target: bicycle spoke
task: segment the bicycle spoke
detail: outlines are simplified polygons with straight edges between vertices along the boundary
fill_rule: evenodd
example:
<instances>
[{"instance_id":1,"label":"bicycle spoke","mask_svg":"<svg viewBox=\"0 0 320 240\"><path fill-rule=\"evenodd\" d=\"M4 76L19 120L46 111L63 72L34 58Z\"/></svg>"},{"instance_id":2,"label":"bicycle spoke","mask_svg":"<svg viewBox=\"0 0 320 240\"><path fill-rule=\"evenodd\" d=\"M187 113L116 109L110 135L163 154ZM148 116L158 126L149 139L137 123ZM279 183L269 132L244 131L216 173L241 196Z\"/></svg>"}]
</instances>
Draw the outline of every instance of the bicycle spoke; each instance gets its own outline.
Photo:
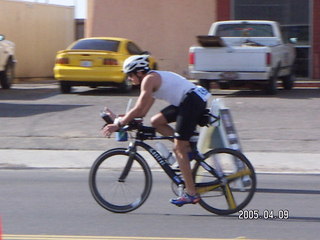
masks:
<instances>
[{"instance_id":1,"label":"bicycle spoke","mask_svg":"<svg viewBox=\"0 0 320 240\"><path fill-rule=\"evenodd\" d=\"M227 183L224 187L225 191L225 196L230 210L231 209L235 209L237 205L236 204L235 200L229 185Z\"/></svg>"},{"instance_id":2,"label":"bicycle spoke","mask_svg":"<svg viewBox=\"0 0 320 240\"><path fill-rule=\"evenodd\" d=\"M202 194L216 189L222 186L220 185L222 184L216 184L214 185L213 185L205 187L197 187L196 190L198 194Z\"/></svg>"},{"instance_id":3,"label":"bicycle spoke","mask_svg":"<svg viewBox=\"0 0 320 240\"><path fill-rule=\"evenodd\" d=\"M228 181L228 182L239 179L240 178L245 176L249 176L253 173L249 170L251 169L245 169L240 171L226 176L226 178Z\"/></svg>"},{"instance_id":4,"label":"bicycle spoke","mask_svg":"<svg viewBox=\"0 0 320 240\"><path fill-rule=\"evenodd\" d=\"M202 200L200 201L200 205L209 211L218 214L231 214L237 212L249 203L255 191L256 181L254 170L249 161L240 153L230 149L215 149L205 154L204 163L197 163L194 168L193 171L197 191L201 196Z\"/></svg>"}]
</instances>

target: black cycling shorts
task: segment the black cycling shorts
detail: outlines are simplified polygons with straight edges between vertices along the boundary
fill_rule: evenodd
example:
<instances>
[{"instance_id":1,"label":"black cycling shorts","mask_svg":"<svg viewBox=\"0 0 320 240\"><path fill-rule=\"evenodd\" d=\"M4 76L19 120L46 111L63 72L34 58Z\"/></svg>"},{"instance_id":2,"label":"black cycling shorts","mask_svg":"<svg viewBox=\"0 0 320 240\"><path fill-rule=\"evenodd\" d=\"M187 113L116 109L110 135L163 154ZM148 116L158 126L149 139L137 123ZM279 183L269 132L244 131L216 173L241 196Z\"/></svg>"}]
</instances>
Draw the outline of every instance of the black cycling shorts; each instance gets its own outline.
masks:
<instances>
[{"instance_id":1,"label":"black cycling shorts","mask_svg":"<svg viewBox=\"0 0 320 240\"><path fill-rule=\"evenodd\" d=\"M167 121L169 123L176 122L175 135L179 140L183 140L188 141L192 136L199 122L201 117L204 113L206 108L206 102L194 92L189 92L186 96L182 103L178 106L171 105L163 109L161 112Z\"/></svg>"}]
</instances>

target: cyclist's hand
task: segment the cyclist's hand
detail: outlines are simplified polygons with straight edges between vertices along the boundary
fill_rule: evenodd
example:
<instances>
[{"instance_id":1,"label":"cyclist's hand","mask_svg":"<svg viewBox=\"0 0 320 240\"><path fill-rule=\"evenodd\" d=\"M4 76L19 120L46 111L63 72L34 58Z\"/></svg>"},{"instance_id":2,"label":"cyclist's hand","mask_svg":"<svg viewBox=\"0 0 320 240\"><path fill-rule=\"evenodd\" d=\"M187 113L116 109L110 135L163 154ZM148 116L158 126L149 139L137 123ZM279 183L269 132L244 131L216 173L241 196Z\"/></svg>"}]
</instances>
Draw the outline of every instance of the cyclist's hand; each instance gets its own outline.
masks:
<instances>
[{"instance_id":1,"label":"cyclist's hand","mask_svg":"<svg viewBox=\"0 0 320 240\"><path fill-rule=\"evenodd\" d=\"M104 128L103 126L102 132L104 136L109 137L110 137L112 133L117 131L119 128L120 127L116 124L110 124L106 125Z\"/></svg>"}]
</instances>

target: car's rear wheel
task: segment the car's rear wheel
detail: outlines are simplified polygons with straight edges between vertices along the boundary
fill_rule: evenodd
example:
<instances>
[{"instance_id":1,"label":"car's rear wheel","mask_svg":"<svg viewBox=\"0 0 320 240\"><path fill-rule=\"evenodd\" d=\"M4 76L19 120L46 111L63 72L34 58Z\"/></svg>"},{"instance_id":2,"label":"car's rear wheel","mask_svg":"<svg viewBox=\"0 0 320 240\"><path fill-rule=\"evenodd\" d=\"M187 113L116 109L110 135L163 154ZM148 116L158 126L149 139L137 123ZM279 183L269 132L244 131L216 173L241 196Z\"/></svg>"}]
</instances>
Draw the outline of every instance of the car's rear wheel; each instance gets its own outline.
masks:
<instances>
[{"instance_id":1,"label":"car's rear wheel","mask_svg":"<svg viewBox=\"0 0 320 240\"><path fill-rule=\"evenodd\" d=\"M11 86L13 82L14 78L14 62L10 60L9 61L5 67L5 71L1 72L0 73L0 79L1 87L4 89L9 89Z\"/></svg>"},{"instance_id":2,"label":"car's rear wheel","mask_svg":"<svg viewBox=\"0 0 320 240\"><path fill-rule=\"evenodd\" d=\"M70 84L63 81L60 81L60 89L61 93L66 94L71 92L71 90L72 86Z\"/></svg>"},{"instance_id":3,"label":"car's rear wheel","mask_svg":"<svg viewBox=\"0 0 320 240\"><path fill-rule=\"evenodd\" d=\"M132 90L133 86L132 87L132 82L126 77L124 81L119 85L119 91L122 92L127 93L125 92L130 92Z\"/></svg>"}]
</instances>

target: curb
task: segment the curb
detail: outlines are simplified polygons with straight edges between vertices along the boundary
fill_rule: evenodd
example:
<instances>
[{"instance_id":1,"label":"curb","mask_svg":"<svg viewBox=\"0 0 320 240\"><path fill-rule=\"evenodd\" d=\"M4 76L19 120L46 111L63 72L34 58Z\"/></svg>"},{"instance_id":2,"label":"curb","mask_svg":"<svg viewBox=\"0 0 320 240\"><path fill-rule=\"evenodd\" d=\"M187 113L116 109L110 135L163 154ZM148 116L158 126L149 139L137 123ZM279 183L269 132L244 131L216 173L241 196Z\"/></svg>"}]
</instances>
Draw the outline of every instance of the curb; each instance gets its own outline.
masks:
<instances>
[{"instance_id":1,"label":"curb","mask_svg":"<svg viewBox=\"0 0 320 240\"><path fill-rule=\"evenodd\" d=\"M295 87L310 88L320 88L320 81L315 81L311 80L309 81L295 81L294 85L294 89Z\"/></svg>"}]
</instances>

